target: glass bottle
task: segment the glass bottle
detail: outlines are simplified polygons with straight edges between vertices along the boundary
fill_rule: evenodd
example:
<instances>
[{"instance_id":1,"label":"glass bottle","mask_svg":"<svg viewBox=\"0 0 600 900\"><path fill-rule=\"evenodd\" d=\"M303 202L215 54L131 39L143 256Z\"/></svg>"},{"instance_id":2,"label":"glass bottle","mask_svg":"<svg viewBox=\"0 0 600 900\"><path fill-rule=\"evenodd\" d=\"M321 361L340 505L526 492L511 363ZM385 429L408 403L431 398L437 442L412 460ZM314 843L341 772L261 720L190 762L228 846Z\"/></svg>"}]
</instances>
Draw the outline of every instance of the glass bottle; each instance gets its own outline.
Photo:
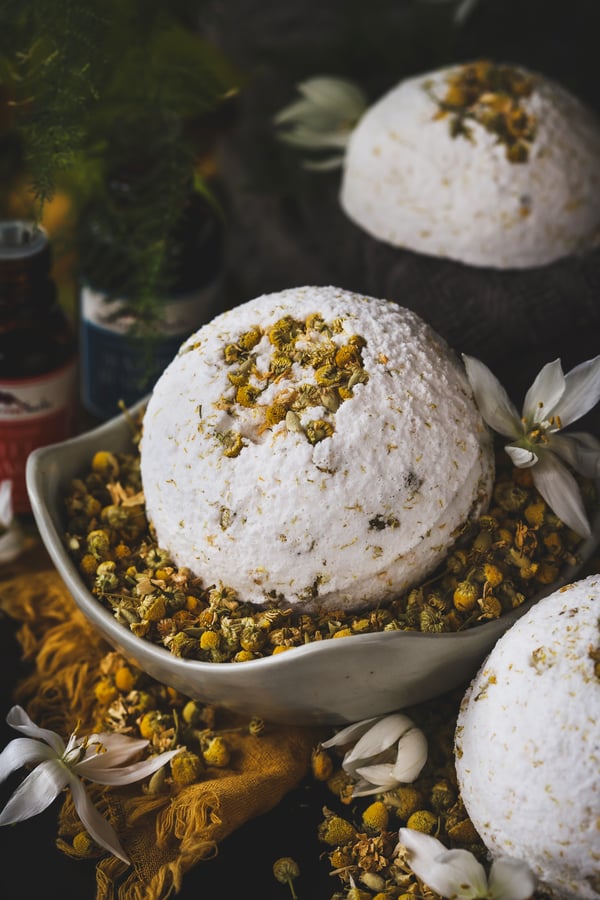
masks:
<instances>
[{"instance_id":1,"label":"glass bottle","mask_svg":"<svg viewBox=\"0 0 600 900\"><path fill-rule=\"evenodd\" d=\"M0 481L11 480L13 508L16 514L29 513L30 508L25 481L25 465L29 453L37 447L64 440L75 432L77 418L77 358L76 335L67 316L58 301L56 286L51 277L51 251L48 236L42 228L29 221L12 220L0 222Z\"/></svg>"},{"instance_id":2,"label":"glass bottle","mask_svg":"<svg viewBox=\"0 0 600 900\"><path fill-rule=\"evenodd\" d=\"M188 202L180 219L167 238L167 287L161 296L155 313L145 319L128 294L131 262L130 247L125 247L116 218L120 210L135 202L136 179L138 175L135 169L121 170L107 185L109 203L90 208L83 215L80 230L80 347L81 364L80 389L83 408L96 419L104 420L119 414L122 404L129 407L147 394L186 338L223 308L223 228L221 218L211 203L200 193L190 189ZM128 240L136 241L133 233Z\"/></svg>"}]
</instances>

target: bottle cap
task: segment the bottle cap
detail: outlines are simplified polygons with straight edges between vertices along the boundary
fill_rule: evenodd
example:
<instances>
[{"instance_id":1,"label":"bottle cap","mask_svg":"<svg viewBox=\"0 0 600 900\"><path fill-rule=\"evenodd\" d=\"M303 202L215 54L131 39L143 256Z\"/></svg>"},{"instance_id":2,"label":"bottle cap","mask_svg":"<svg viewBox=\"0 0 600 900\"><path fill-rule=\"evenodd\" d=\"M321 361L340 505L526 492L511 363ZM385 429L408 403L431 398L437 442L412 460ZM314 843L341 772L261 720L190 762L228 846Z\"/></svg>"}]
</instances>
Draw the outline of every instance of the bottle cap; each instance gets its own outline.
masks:
<instances>
[{"instance_id":1,"label":"bottle cap","mask_svg":"<svg viewBox=\"0 0 600 900\"><path fill-rule=\"evenodd\" d=\"M47 234L43 229L32 222L19 220L0 221L0 261L22 260L46 250L48 243Z\"/></svg>"},{"instance_id":2,"label":"bottle cap","mask_svg":"<svg viewBox=\"0 0 600 900\"><path fill-rule=\"evenodd\" d=\"M19 220L0 221L0 264L3 278L21 278L26 271L31 278L46 277L51 265L51 252L47 233L43 228L30 221Z\"/></svg>"}]
</instances>

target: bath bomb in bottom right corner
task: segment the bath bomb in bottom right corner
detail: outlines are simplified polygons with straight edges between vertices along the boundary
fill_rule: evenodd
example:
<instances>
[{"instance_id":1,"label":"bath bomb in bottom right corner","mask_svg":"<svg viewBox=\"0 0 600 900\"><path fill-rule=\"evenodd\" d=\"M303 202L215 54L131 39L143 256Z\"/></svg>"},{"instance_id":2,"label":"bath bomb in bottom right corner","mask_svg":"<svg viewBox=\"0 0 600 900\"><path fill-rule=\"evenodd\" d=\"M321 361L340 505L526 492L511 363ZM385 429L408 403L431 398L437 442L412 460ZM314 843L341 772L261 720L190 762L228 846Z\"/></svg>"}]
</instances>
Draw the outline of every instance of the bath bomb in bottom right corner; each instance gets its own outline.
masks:
<instances>
[{"instance_id":1,"label":"bath bomb in bottom right corner","mask_svg":"<svg viewBox=\"0 0 600 900\"><path fill-rule=\"evenodd\" d=\"M510 856L527 862L542 886L558 898L600 899L600 575L594 575L564 587L536 604L500 638L464 694L458 717L455 740L455 761L460 792L472 822L493 857Z\"/></svg>"}]
</instances>

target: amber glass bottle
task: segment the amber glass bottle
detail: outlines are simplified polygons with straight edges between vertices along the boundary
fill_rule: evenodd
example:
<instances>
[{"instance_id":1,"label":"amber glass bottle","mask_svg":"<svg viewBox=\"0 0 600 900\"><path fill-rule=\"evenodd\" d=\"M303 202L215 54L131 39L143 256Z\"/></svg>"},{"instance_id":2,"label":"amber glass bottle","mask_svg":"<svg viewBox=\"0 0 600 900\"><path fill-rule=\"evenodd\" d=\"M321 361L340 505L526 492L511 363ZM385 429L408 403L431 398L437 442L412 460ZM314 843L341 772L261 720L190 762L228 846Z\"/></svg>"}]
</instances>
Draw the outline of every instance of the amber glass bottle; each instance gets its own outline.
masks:
<instances>
[{"instance_id":1,"label":"amber glass bottle","mask_svg":"<svg viewBox=\"0 0 600 900\"><path fill-rule=\"evenodd\" d=\"M68 318L58 303L56 287L51 277L51 250L46 232L28 221L2 221L0 225L0 480L11 479L14 511L18 514L30 511L25 481L25 465L29 453L37 447L63 440L72 435L76 426L77 368L76 338Z\"/></svg>"}]
</instances>

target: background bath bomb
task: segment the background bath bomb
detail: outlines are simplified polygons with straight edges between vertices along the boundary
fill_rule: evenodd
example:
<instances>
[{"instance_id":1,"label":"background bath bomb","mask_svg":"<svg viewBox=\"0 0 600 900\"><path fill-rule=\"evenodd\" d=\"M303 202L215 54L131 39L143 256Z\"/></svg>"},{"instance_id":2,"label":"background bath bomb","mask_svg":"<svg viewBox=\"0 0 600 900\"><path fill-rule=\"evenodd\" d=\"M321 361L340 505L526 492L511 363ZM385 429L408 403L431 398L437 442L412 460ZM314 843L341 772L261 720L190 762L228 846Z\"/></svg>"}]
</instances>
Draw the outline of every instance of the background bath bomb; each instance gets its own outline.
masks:
<instances>
[{"instance_id":1,"label":"background bath bomb","mask_svg":"<svg viewBox=\"0 0 600 900\"><path fill-rule=\"evenodd\" d=\"M394 245L479 266L517 268L543 265L597 242L600 223L600 125L593 113L565 89L545 77L514 66L502 66L483 61L440 69L401 82L366 111L351 135L346 150L340 202L348 217L373 236Z\"/></svg>"},{"instance_id":2,"label":"background bath bomb","mask_svg":"<svg viewBox=\"0 0 600 900\"><path fill-rule=\"evenodd\" d=\"M160 544L180 566L187 566L208 584L222 583L236 590L241 599L260 604L273 598L312 608L355 608L387 599L423 578L442 558L464 524L488 503L493 479L493 459L489 435L475 405L462 366L441 339L417 315L392 303L328 287L301 287L259 297L216 317L188 340L157 382L145 414L141 447L141 467L147 512Z\"/></svg>"},{"instance_id":3,"label":"background bath bomb","mask_svg":"<svg viewBox=\"0 0 600 900\"><path fill-rule=\"evenodd\" d=\"M527 862L537 876L561 897L600 899L600 576L594 575L560 590L535 605L497 643L470 686L462 702L456 730L456 766L461 793L471 820L492 854L515 856Z\"/></svg>"}]
</instances>

